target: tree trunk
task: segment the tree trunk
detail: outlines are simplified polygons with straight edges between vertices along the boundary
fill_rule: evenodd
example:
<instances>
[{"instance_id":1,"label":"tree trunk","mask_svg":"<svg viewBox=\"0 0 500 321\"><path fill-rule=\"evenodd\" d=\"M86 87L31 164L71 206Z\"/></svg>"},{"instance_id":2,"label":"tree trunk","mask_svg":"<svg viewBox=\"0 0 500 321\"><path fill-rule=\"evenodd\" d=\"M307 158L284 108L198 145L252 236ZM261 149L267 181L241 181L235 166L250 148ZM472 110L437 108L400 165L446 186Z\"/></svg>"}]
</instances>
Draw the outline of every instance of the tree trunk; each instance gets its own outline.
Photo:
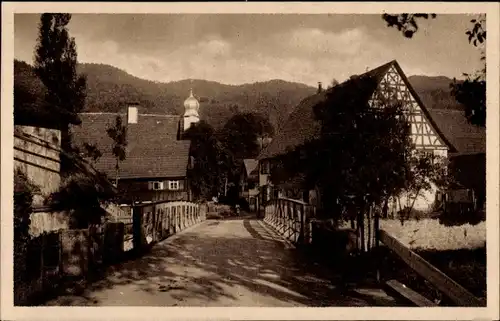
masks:
<instances>
[{"instance_id":1,"label":"tree trunk","mask_svg":"<svg viewBox=\"0 0 500 321\"><path fill-rule=\"evenodd\" d=\"M408 210L408 216L410 215L411 211L412 210L417 199L421 190L418 190L412 203Z\"/></svg>"},{"instance_id":2,"label":"tree trunk","mask_svg":"<svg viewBox=\"0 0 500 321\"><path fill-rule=\"evenodd\" d=\"M357 219L357 221L358 233L361 245L360 248L362 252L365 252L365 248L364 223L364 205L363 205L358 208Z\"/></svg>"},{"instance_id":3,"label":"tree trunk","mask_svg":"<svg viewBox=\"0 0 500 321\"><path fill-rule=\"evenodd\" d=\"M365 246L365 230L364 213L364 209L363 207L360 217L361 231L361 240L362 248L361 246L362 252L365 252L366 247Z\"/></svg>"},{"instance_id":4,"label":"tree trunk","mask_svg":"<svg viewBox=\"0 0 500 321\"><path fill-rule=\"evenodd\" d=\"M61 129L61 150L65 152L70 153L71 151L71 138L69 130L69 125L64 125ZM65 156L61 155L60 160L61 158L60 170L63 177L67 176L71 171L71 167L70 160Z\"/></svg>"},{"instance_id":5,"label":"tree trunk","mask_svg":"<svg viewBox=\"0 0 500 321\"><path fill-rule=\"evenodd\" d=\"M119 163L118 159L117 159L115 167L116 171L115 184L116 188L118 188L119 167Z\"/></svg>"},{"instance_id":6,"label":"tree trunk","mask_svg":"<svg viewBox=\"0 0 500 321\"><path fill-rule=\"evenodd\" d=\"M369 251L371 248L371 240L372 236L371 229L371 223L372 209L372 205L370 205L367 217L368 227L368 234L367 247Z\"/></svg>"},{"instance_id":7,"label":"tree trunk","mask_svg":"<svg viewBox=\"0 0 500 321\"><path fill-rule=\"evenodd\" d=\"M378 247L380 242L379 236L380 226L380 219L379 214L377 211L375 214L374 226L375 240L375 246ZM382 217L387 217L388 203L388 198L386 198L384 202Z\"/></svg>"},{"instance_id":8,"label":"tree trunk","mask_svg":"<svg viewBox=\"0 0 500 321\"><path fill-rule=\"evenodd\" d=\"M388 202L389 198L387 197L384 202L382 215L383 218L387 218L388 216Z\"/></svg>"}]
</instances>

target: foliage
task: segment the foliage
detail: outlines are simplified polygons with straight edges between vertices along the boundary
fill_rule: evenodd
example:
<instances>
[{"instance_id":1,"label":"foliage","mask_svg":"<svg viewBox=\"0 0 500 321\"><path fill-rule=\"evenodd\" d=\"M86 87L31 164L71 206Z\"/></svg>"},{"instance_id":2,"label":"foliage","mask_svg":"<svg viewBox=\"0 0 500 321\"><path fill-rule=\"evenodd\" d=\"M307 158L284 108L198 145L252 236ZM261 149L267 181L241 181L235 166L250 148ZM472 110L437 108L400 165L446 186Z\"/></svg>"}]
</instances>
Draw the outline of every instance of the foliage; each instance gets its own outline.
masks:
<instances>
[{"instance_id":1,"label":"foliage","mask_svg":"<svg viewBox=\"0 0 500 321\"><path fill-rule=\"evenodd\" d=\"M400 202L401 196L406 196L406 203L400 214L400 218L402 222L407 219L412 211L416 201L423 191L430 190L434 187L443 190L451 183L451 176L448 175L448 163L446 159L429 153L423 153L415 152L408 157L404 184L401 189L401 192L398 196Z\"/></svg>"},{"instance_id":2,"label":"foliage","mask_svg":"<svg viewBox=\"0 0 500 321\"><path fill-rule=\"evenodd\" d=\"M238 113L228 120L219 135L221 140L236 158L255 158L260 151L260 142L267 138L271 137L274 133L273 127L268 120L260 114L252 113Z\"/></svg>"},{"instance_id":3,"label":"foliage","mask_svg":"<svg viewBox=\"0 0 500 321\"><path fill-rule=\"evenodd\" d=\"M51 194L47 201L49 205L56 210L61 211L67 211L71 215L70 228L85 228L90 224L99 224L101 217L106 213L100 206L112 200L116 195L114 190L106 183L107 179L103 174L98 173L94 176L82 173L73 173L63 179L58 191Z\"/></svg>"},{"instance_id":4,"label":"foliage","mask_svg":"<svg viewBox=\"0 0 500 321\"><path fill-rule=\"evenodd\" d=\"M465 107L465 115L469 122L476 125L484 127L486 123L486 71L484 45L486 41L486 19L484 15L479 15L477 19L470 20L472 27L465 32L468 38L469 43L472 43L476 47L481 47L482 52L481 59L484 63L484 67L474 75L465 73L466 80L462 82L454 79L450 86L452 94L458 102ZM430 17L435 18L436 14L399 14L393 15L385 14L381 17L387 22L388 27L395 27L402 31L404 36L411 39L413 35L418 29L418 25L416 21L419 18L426 18Z\"/></svg>"},{"instance_id":5,"label":"foliage","mask_svg":"<svg viewBox=\"0 0 500 321\"><path fill-rule=\"evenodd\" d=\"M465 32L468 37L469 43L472 43L476 47L480 47L482 51L481 60L483 63L483 68L475 73L474 75L465 73L466 80L463 82L454 81L450 86L453 94L457 101L465 107L465 115L470 123L484 127L486 126L486 59L485 52L486 32L485 28L486 24L485 16L481 15L476 19L471 19L472 27Z\"/></svg>"},{"instance_id":6,"label":"foliage","mask_svg":"<svg viewBox=\"0 0 500 321\"><path fill-rule=\"evenodd\" d=\"M334 80L333 78L331 82L328 86L328 89L332 88L340 84L339 83L334 77Z\"/></svg>"},{"instance_id":7,"label":"foliage","mask_svg":"<svg viewBox=\"0 0 500 321\"><path fill-rule=\"evenodd\" d=\"M469 122L475 125L486 127L486 81L482 75L479 75L474 77L467 74L463 74L468 78L463 82L457 82L455 78L454 82L450 85L452 88L452 93L455 97L457 101L464 105L465 109L465 115Z\"/></svg>"},{"instance_id":8,"label":"foliage","mask_svg":"<svg viewBox=\"0 0 500 321\"><path fill-rule=\"evenodd\" d=\"M67 26L71 19L71 14L59 14L43 13L41 17L39 28L39 33L38 44L36 48L35 65L35 72L47 89L46 101L52 106L67 109L69 112L76 113L82 110L84 106L86 81L84 76L78 76L76 72L77 60L76 46L74 38L70 37L67 28Z\"/></svg>"},{"instance_id":9,"label":"foliage","mask_svg":"<svg viewBox=\"0 0 500 321\"><path fill-rule=\"evenodd\" d=\"M388 27L394 27L401 31L404 36L408 38L412 38L415 32L417 32L419 28L417 22L418 19L424 19L435 18L437 14L408 14L383 14L382 17L386 22Z\"/></svg>"},{"instance_id":10,"label":"foliage","mask_svg":"<svg viewBox=\"0 0 500 321\"><path fill-rule=\"evenodd\" d=\"M30 217L32 210L32 204L34 193L38 192L39 188L17 167L14 174L14 265L14 288L18 291L22 285L26 269L26 259L28 242L30 238L29 232L30 226Z\"/></svg>"},{"instance_id":11,"label":"foliage","mask_svg":"<svg viewBox=\"0 0 500 321\"><path fill-rule=\"evenodd\" d=\"M306 175L309 180L317 183L321 191L321 197L326 215L338 219L341 212L339 208L354 202L362 212L365 206L373 203L378 204L391 195L397 194L403 186L408 156L413 147L410 138L410 127L403 114L402 106L398 104L389 104L377 109L369 107L367 95L375 90L376 82L368 76L362 76L367 78L353 80L343 85L341 90L334 90L328 93L326 100L315 107L315 117L321 121L322 125L320 138L309 145L299 158L310 164L301 168L308 168Z\"/></svg>"},{"instance_id":12,"label":"foliage","mask_svg":"<svg viewBox=\"0 0 500 321\"><path fill-rule=\"evenodd\" d=\"M215 131L212 126L204 121L200 121L199 123L195 124L185 132L185 137L191 140L190 154L194 159L194 165L188 172L188 178L192 187L192 190L196 198L208 200L222 192L223 187L229 171L232 167L233 161L232 157L217 138Z\"/></svg>"},{"instance_id":13,"label":"foliage","mask_svg":"<svg viewBox=\"0 0 500 321\"><path fill-rule=\"evenodd\" d=\"M17 168L14 174L14 239L19 240L29 238L29 234L30 218L33 198L35 193L39 191L39 187L32 182L21 169Z\"/></svg>"},{"instance_id":14,"label":"foliage","mask_svg":"<svg viewBox=\"0 0 500 321\"><path fill-rule=\"evenodd\" d=\"M119 163L124 160L125 160L126 156L127 138L127 130L126 126L122 124L122 119L120 116L116 116L114 125L109 125L106 131L108 135L113 141L112 152L116 160L115 166L116 174L115 181L116 179L116 187L118 183L119 171Z\"/></svg>"},{"instance_id":15,"label":"foliage","mask_svg":"<svg viewBox=\"0 0 500 321\"><path fill-rule=\"evenodd\" d=\"M80 123L77 114L83 109L85 101L86 91L86 77L77 74L76 70L77 64L77 55L75 41L68 33L67 26L71 19L71 14L61 14L43 13L40 20L38 42L35 51L35 58L34 71L46 88L46 93L45 98L47 105L56 110L63 110L69 115L70 119L60 119L64 127L68 122L73 123Z\"/></svg>"},{"instance_id":16,"label":"foliage","mask_svg":"<svg viewBox=\"0 0 500 321\"><path fill-rule=\"evenodd\" d=\"M90 159L94 163L98 161L99 158L102 157L102 153L98 148L96 144L93 144L85 142L86 143L83 143L81 147L74 147L75 152L81 156L86 159Z\"/></svg>"},{"instance_id":17,"label":"foliage","mask_svg":"<svg viewBox=\"0 0 500 321\"><path fill-rule=\"evenodd\" d=\"M44 107L46 114L52 114L61 130L61 148L66 151L73 151L71 136L69 132L69 124L80 124L78 113L84 108L86 93L86 77L77 74L77 56L75 40L69 36L67 26L71 19L71 14L43 13L40 18L38 42L35 49L34 71L45 87ZM65 175L70 173L70 165L62 158L61 163L61 173Z\"/></svg>"}]
</instances>

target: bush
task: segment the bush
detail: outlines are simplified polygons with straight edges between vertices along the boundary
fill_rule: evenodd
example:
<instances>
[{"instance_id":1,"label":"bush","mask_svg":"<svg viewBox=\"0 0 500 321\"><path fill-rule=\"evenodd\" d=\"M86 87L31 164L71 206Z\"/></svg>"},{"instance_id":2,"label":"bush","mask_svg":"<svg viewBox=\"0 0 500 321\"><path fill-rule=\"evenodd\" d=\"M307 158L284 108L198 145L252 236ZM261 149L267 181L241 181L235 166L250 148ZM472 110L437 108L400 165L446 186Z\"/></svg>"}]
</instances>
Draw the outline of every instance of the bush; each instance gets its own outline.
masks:
<instances>
[{"instance_id":1,"label":"bush","mask_svg":"<svg viewBox=\"0 0 500 321\"><path fill-rule=\"evenodd\" d=\"M70 222L70 228L87 228L89 224L100 224L101 218L105 215L105 211L101 208L101 204L111 201L116 195L113 189L102 181L105 178L98 176L94 177L80 173L70 175L64 179L58 191L51 194L47 201L55 210L70 212L71 217Z\"/></svg>"},{"instance_id":2,"label":"bush","mask_svg":"<svg viewBox=\"0 0 500 321\"><path fill-rule=\"evenodd\" d=\"M19 302L22 289L26 280L27 252L28 248L27 248L30 238L29 233L30 221L30 217L32 210L33 193L39 192L39 188L29 180L25 174L18 168L14 174L14 290L15 288L14 304L21 304L24 302Z\"/></svg>"}]
</instances>

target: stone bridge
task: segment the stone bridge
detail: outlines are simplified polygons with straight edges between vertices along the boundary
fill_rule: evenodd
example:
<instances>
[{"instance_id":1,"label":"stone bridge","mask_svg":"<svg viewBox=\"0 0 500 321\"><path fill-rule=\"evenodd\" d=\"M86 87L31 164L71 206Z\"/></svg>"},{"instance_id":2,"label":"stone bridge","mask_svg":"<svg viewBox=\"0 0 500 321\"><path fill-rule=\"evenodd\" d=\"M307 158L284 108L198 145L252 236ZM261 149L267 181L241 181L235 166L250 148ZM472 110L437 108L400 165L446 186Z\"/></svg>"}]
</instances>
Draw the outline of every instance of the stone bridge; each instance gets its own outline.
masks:
<instances>
[{"instance_id":1,"label":"stone bridge","mask_svg":"<svg viewBox=\"0 0 500 321\"><path fill-rule=\"evenodd\" d=\"M104 277L86 287L83 293L62 295L47 302L46 305L109 306L176 306L251 307L297 307L312 306L317 307L340 306L394 306L398 304L374 283L363 281L347 292L341 292L336 286L339 276L306 256L278 234L267 223L250 216L221 220L208 220L197 224L157 244L144 256L115 265L107 270Z\"/></svg>"}]
</instances>

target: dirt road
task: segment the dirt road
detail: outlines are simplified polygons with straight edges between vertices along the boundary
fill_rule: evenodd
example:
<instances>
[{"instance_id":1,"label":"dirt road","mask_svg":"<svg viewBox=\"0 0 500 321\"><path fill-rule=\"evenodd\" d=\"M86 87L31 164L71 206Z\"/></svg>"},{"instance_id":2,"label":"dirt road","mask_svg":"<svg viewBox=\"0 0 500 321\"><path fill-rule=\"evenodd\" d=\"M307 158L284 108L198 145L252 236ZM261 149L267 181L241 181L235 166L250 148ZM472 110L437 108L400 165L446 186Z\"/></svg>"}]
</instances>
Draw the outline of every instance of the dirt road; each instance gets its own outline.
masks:
<instances>
[{"instance_id":1,"label":"dirt road","mask_svg":"<svg viewBox=\"0 0 500 321\"><path fill-rule=\"evenodd\" d=\"M110 269L106 278L93 284L81 295L64 295L50 301L45 305L114 306L191 306L242 307L358 306L388 306L395 305L394 300L379 289L360 288L343 295L338 292L331 281L332 277L331 272L302 258L298 252L286 244L271 228L261 221L249 218L218 221L206 221L169 238L155 246L150 253L139 259L123 263Z\"/></svg>"}]
</instances>

